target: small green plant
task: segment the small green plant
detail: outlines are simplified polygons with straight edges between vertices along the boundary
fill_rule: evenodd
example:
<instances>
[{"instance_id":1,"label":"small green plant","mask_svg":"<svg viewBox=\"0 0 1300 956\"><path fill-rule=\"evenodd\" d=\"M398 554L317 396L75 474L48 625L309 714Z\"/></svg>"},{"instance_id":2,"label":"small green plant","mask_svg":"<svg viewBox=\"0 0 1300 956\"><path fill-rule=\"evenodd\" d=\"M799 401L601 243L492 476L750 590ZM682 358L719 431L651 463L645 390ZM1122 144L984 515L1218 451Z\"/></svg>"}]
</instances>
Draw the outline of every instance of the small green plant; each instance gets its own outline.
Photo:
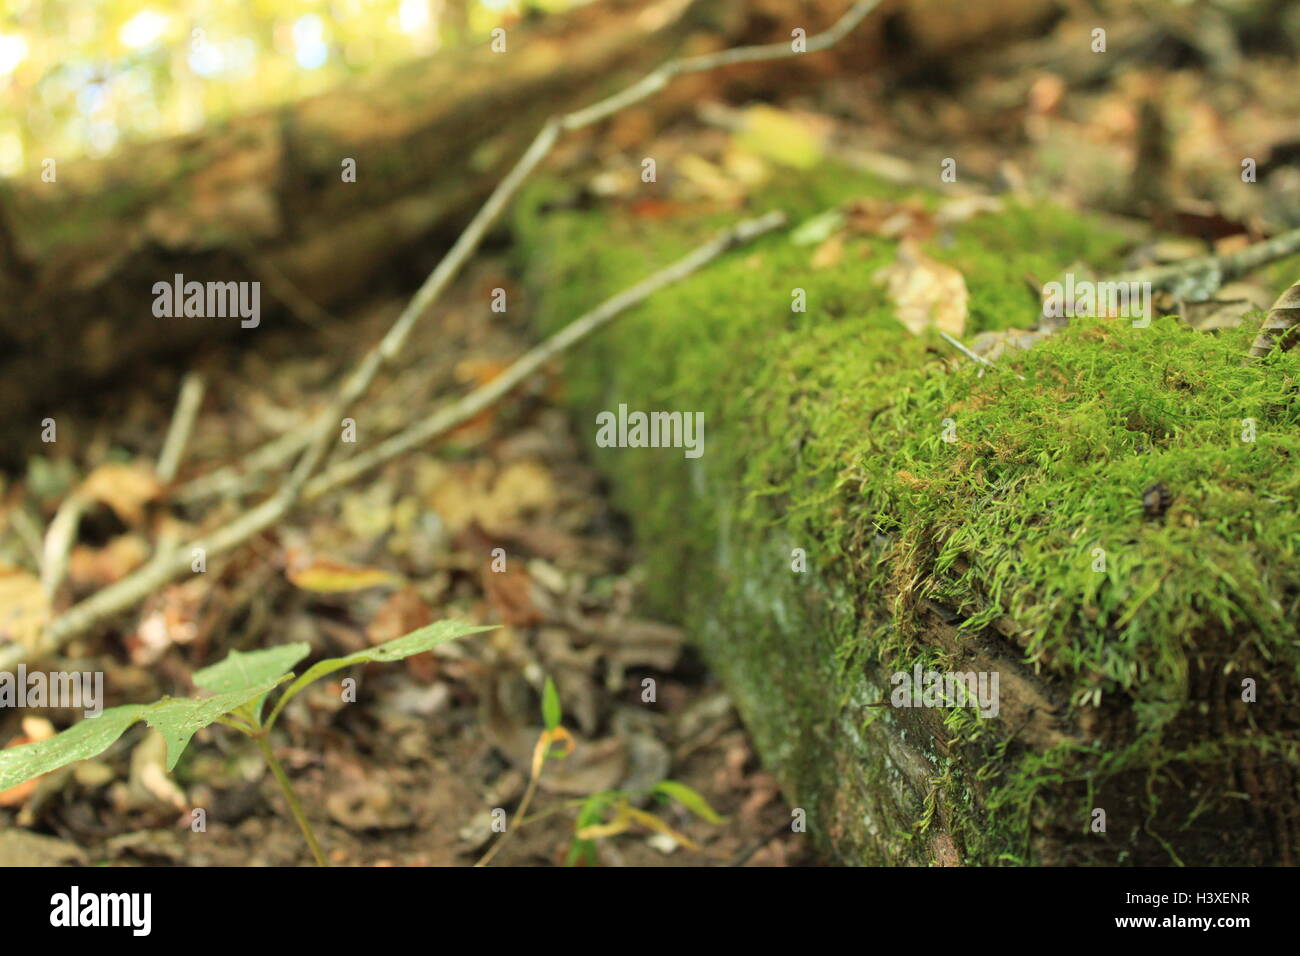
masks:
<instances>
[{"instance_id":1,"label":"small green plant","mask_svg":"<svg viewBox=\"0 0 1300 956\"><path fill-rule=\"evenodd\" d=\"M566 759L577 744L572 736L562 725L562 710L557 688L548 676L544 685L541 704L544 727L534 747L529 781L517 811L518 822L493 844L476 865L487 866L518 828L564 809L576 809L574 832L565 860L565 866L596 865L596 840L617 835L637 826L667 835L693 852L700 849L696 843L651 812L638 808L633 801L642 795L619 789L601 790L582 799L565 801L550 809L527 817L527 811L536 793L546 762L551 759ZM705 821L717 825L725 822L699 793L685 784L672 780L663 780L650 789L649 794L662 802L671 799Z\"/></svg>"},{"instance_id":2,"label":"small green plant","mask_svg":"<svg viewBox=\"0 0 1300 956\"><path fill-rule=\"evenodd\" d=\"M207 698L165 698L153 703L113 707L45 740L0 751L0 792L55 769L102 753L140 719L165 737L168 771L172 770L197 731L215 722L229 726L253 738L277 781L318 865L329 866L284 770L270 747L269 735L286 704L312 682L341 669L364 662L398 661L469 634L493 629L448 619L425 627L396 639L344 657L320 660L295 679L291 669L310 653L310 644L296 643L248 653L232 651L224 660L194 673L194 685L213 694ZM267 717L263 716L269 692L288 682Z\"/></svg>"}]
</instances>

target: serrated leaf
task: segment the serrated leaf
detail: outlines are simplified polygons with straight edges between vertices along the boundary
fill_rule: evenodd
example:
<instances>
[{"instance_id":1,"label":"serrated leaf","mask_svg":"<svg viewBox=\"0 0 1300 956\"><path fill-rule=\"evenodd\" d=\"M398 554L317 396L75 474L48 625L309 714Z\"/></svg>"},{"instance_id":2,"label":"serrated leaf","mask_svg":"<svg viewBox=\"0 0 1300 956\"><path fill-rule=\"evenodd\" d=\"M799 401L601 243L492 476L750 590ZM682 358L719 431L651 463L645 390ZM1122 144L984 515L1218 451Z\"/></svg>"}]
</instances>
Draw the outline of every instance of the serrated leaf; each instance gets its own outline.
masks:
<instances>
[{"instance_id":1,"label":"serrated leaf","mask_svg":"<svg viewBox=\"0 0 1300 956\"><path fill-rule=\"evenodd\" d=\"M276 714L287 701L304 687L327 674L359 663L371 661L387 662L399 660L427 651L436 646L470 634L495 629L495 626L476 626L460 620L449 619L426 626L402 637L344 657L325 659L314 664L290 685L276 706Z\"/></svg>"},{"instance_id":2,"label":"serrated leaf","mask_svg":"<svg viewBox=\"0 0 1300 956\"><path fill-rule=\"evenodd\" d=\"M552 678L548 676L545 681L542 699L542 711L544 723L547 730L554 730L560 725L562 718L562 709L557 688Z\"/></svg>"},{"instance_id":3,"label":"serrated leaf","mask_svg":"<svg viewBox=\"0 0 1300 956\"><path fill-rule=\"evenodd\" d=\"M661 793L676 801L689 811L709 823L720 824L724 822L723 818L714 811L705 798L692 788L682 783L672 780L665 780L660 782L654 787L652 792Z\"/></svg>"},{"instance_id":4,"label":"serrated leaf","mask_svg":"<svg viewBox=\"0 0 1300 956\"><path fill-rule=\"evenodd\" d=\"M104 710L98 717L84 719L69 729L44 740L0 751L0 791L4 791L35 777L74 762L96 756L108 748L134 723L140 718L150 705L125 705Z\"/></svg>"}]
</instances>

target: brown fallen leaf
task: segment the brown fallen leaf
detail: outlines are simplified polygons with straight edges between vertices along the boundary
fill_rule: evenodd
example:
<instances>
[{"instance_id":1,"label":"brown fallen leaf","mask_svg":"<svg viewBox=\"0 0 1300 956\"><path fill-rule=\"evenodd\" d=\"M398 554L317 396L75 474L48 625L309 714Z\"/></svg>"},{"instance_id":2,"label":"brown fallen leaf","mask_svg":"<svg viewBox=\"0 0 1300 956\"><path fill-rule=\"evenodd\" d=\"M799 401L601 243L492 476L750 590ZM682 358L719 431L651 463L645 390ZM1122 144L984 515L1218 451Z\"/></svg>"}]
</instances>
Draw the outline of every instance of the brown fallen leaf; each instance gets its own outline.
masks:
<instances>
[{"instance_id":1,"label":"brown fallen leaf","mask_svg":"<svg viewBox=\"0 0 1300 956\"><path fill-rule=\"evenodd\" d=\"M315 558L304 564L298 565L291 559L286 575L292 584L301 589L319 593L340 593L376 587L398 587L405 584L405 578L399 574L387 570L353 565L327 558Z\"/></svg>"},{"instance_id":2,"label":"brown fallen leaf","mask_svg":"<svg viewBox=\"0 0 1300 956\"><path fill-rule=\"evenodd\" d=\"M81 495L107 505L127 524L137 525L143 521L145 505L161 496L164 487L149 466L108 463L95 468L82 483L78 490Z\"/></svg>"},{"instance_id":3,"label":"brown fallen leaf","mask_svg":"<svg viewBox=\"0 0 1300 956\"><path fill-rule=\"evenodd\" d=\"M1290 350L1300 338L1296 333L1300 325L1300 281L1283 292L1274 304L1265 319L1258 335L1252 344L1248 355L1251 360L1261 358L1269 354L1275 346L1280 344L1282 350Z\"/></svg>"},{"instance_id":4,"label":"brown fallen leaf","mask_svg":"<svg viewBox=\"0 0 1300 956\"><path fill-rule=\"evenodd\" d=\"M968 309L968 292L964 278L958 270L926 257L915 240L905 237L900 243L896 261L876 272L875 280L886 285L887 293L894 304L896 318L911 332L918 335L929 328L936 328L955 337L961 336L964 330Z\"/></svg>"},{"instance_id":5,"label":"brown fallen leaf","mask_svg":"<svg viewBox=\"0 0 1300 956\"><path fill-rule=\"evenodd\" d=\"M149 547L147 541L139 535L125 534L114 537L104 547L96 548L79 544L74 547L69 557L68 576L70 582L77 589L98 589L116 582L143 564L149 558Z\"/></svg>"},{"instance_id":6,"label":"brown fallen leaf","mask_svg":"<svg viewBox=\"0 0 1300 956\"><path fill-rule=\"evenodd\" d=\"M557 499L555 483L548 469L537 461L526 459L512 463L497 473L488 462L479 462L472 466L446 467L428 476L431 485L426 501L441 518L450 532L456 535L475 521L492 533L510 527L525 514L552 509Z\"/></svg>"},{"instance_id":7,"label":"brown fallen leaf","mask_svg":"<svg viewBox=\"0 0 1300 956\"><path fill-rule=\"evenodd\" d=\"M367 638L373 646L396 639L433 621L433 611L413 587L407 586L393 593L380 607L368 626L366 632Z\"/></svg>"},{"instance_id":8,"label":"brown fallen leaf","mask_svg":"<svg viewBox=\"0 0 1300 956\"><path fill-rule=\"evenodd\" d=\"M504 623L516 627L532 626L542 623L544 616L533 601L531 577L523 567L516 563L510 564L502 571L494 571L486 567L482 574L482 585L487 598Z\"/></svg>"},{"instance_id":9,"label":"brown fallen leaf","mask_svg":"<svg viewBox=\"0 0 1300 956\"><path fill-rule=\"evenodd\" d=\"M50 609L47 597L38 578L18 568L0 566L0 644L14 642L30 649L34 648L50 616Z\"/></svg>"},{"instance_id":10,"label":"brown fallen leaf","mask_svg":"<svg viewBox=\"0 0 1300 956\"><path fill-rule=\"evenodd\" d=\"M55 732L53 726L45 718L25 718L22 723L22 734L6 743L5 749L39 741L53 736ZM14 807L23 805L47 775L42 774L17 785L7 790L0 791L0 807Z\"/></svg>"},{"instance_id":11,"label":"brown fallen leaf","mask_svg":"<svg viewBox=\"0 0 1300 956\"><path fill-rule=\"evenodd\" d=\"M811 268L820 270L838 265L843 256L844 242L842 233L836 233L820 244L814 252L810 260Z\"/></svg>"},{"instance_id":12,"label":"brown fallen leaf","mask_svg":"<svg viewBox=\"0 0 1300 956\"><path fill-rule=\"evenodd\" d=\"M848 228L858 234L886 238L910 238L916 240L929 239L937 230L936 220L919 198L910 197L899 201L893 201L875 198L858 199L846 205L844 211Z\"/></svg>"},{"instance_id":13,"label":"brown fallen leaf","mask_svg":"<svg viewBox=\"0 0 1300 956\"><path fill-rule=\"evenodd\" d=\"M562 760L548 762L545 773L539 781L540 788L548 792L574 796L584 796L599 791L618 787L625 778L629 767L629 757L626 742L621 738L613 736L593 741L579 741L572 755Z\"/></svg>"},{"instance_id":14,"label":"brown fallen leaf","mask_svg":"<svg viewBox=\"0 0 1300 956\"><path fill-rule=\"evenodd\" d=\"M407 586L393 593L378 610L366 630L367 640L374 646L400 637L433 622L434 612L413 587ZM437 659L431 651L406 658L405 668L421 681L427 683L436 678L438 671Z\"/></svg>"}]
</instances>

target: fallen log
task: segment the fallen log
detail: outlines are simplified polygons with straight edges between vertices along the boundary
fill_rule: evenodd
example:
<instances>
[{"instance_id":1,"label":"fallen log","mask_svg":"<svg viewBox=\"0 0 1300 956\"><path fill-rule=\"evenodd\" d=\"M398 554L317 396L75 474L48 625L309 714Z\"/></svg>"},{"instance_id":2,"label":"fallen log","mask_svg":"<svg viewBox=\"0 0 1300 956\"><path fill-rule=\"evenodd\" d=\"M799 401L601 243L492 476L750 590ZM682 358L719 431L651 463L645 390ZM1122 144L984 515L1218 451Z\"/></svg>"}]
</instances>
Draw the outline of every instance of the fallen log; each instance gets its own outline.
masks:
<instances>
[{"instance_id":1,"label":"fallen log","mask_svg":"<svg viewBox=\"0 0 1300 956\"><path fill-rule=\"evenodd\" d=\"M629 519L649 570L655 611L681 621L726 683L764 758L823 850L843 862L885 864L1292 864L1300 860L1300 721L1289 703L1300 691L1300 519L1292 505L1299 440L1294 387L1300 356L1289 352L1247 369L1239 361L1258 323L1208 336L1167 317L1140 329L1123 320L1079 319L1027 352L1004 354L992 370L957 356L935 336L906 333L872 273L893 261L892 242L850 239L839 263L810 265L811 249L776 235L653 298L566 361L568 398ZM667 258L710 226L707 217L645 226L625 214L574 208L559 184L537 188L516 220L522 258L546 330L620 285L637 264ZM966 276L973 331L1032 325L1038 318L1020 277L1056 274L1075 259L1114 270L1124 240L1101 224L1058 209L1013 209L964 223L926 250ZM753 209L779 200L799 222L854 194L881 195L881 183L826 166L753 199ZM621 408L703 415L703 453L696 457L601 429ZM807 313L792 311L792 292L806 293Z\"/></svg>"}]
</instances>

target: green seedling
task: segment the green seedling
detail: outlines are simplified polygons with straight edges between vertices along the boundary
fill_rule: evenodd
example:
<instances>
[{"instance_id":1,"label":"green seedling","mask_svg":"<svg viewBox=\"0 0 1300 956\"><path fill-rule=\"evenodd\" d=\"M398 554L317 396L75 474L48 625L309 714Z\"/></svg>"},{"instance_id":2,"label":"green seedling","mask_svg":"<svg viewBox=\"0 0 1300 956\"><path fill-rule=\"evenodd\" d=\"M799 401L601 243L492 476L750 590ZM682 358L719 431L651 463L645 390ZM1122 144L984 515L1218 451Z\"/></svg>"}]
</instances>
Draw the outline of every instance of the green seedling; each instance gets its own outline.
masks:
<instances>
[{"instance_id":1,"label":"green seedling","mask_svg":"<svg viewBox=\"0 0 1300 956\"><path fill-rule=\"evenodd\" d=\"M527 812L535 795L543 771L548 760L567 758L576 745L574 738L562 725L562 708L557 689L550 677L545 680L542 697L543 728L534 747L529 781L517 812L518 822L493 845L476 865L486 866L519 828L549 815L568 809L576 809L574 832L565 860L565 866L596 865L596 840L623 833L636 826L667 835L689 850L698 851L700 847L688 837L674 829L660 817L635 805L638 794L619 789L602 790L581 799L565 801L554 807L528 817ZM665 780L652 787L649 794L662 802L672 799L695 815L712 824L721 824L725 822L697 791L678 781Z\"/></svg>"},{"instance_id":2,"label":"green seedling","mask_svg":"<svg viewBox=\"0 0 1300 956\"><path fill-rule=\"evenodd\" d=\"M195 733L215 722L227 725L254 739L282 791L318 866L329 866L285 772L271 748L268 737L284 707L309 684L333 672L363 662L389 662L403 659L467 635L493 629L448 619L425 627L402 637L346 656L318 661L297 678L291 669L310 653L310 644L296 643L248 653L232 651L223 661L194 673L194 684L213 696L178 699L167 697L153 703L113 707L45 740L0 751L0 792L63 766L101 754L138 720L159 731L166 741L168 771L173 769ZM263 716L269 692L287 683L267 717Z\"/></svg>"}]
</instances>

